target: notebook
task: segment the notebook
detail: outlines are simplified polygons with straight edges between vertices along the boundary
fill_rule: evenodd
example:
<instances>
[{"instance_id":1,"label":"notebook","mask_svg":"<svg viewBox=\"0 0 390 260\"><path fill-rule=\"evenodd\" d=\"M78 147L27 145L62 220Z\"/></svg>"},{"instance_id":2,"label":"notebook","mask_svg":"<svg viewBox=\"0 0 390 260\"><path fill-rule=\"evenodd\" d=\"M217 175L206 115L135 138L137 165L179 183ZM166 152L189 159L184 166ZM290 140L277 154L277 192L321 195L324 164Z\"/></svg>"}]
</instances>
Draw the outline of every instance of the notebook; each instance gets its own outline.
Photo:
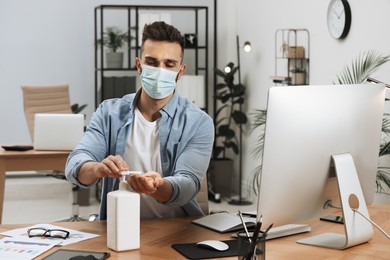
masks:
<instances>
[{"instance_id":1,"label":"notebook","mask_svg":"<svg viewBox=\"0 0 390 260\"><path fill-rule=\"evenodd\" d=\"M84 115L80 114L35 114L34 129L34 150L72 150L77 144L81 138L83 134L84 130Z\"/></svg>"},{"instance_id":2,"label":"notebook","mask_svg":"<svg viewBox=\"0 0 390 260\"><path fill-rule=\"evenodd\" d=\"M241 230L244 228L241 221L240 217L236 214L225 213L223 212L221 213L217 213L205 216L198 219L192 221L192 223L202 226L221 233L236 231ZM254 227L256 222L256 218L244 217L243 218L247 228Z\"/></svg>"}]
</instances>

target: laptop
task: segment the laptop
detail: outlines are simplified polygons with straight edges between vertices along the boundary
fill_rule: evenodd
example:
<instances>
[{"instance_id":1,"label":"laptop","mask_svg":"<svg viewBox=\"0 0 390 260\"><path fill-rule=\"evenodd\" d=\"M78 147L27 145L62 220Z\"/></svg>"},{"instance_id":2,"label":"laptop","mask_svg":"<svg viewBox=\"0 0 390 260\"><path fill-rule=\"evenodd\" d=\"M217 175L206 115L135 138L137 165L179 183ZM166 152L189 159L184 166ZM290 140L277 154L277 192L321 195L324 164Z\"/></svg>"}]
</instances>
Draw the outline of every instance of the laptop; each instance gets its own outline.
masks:
<instances>
[{"instance_id":1,"label":"laptop","mask_svg":"<svg viewBox=\"0 0 390 260\"><path fill-rule=\"evenodd\" d=\"M34 131L34 150L72 150L77 144L80 140L84 132L84 115L80 114L41 114L37 113L39 114L35 114Z\"/></svg>"}]
</instances>

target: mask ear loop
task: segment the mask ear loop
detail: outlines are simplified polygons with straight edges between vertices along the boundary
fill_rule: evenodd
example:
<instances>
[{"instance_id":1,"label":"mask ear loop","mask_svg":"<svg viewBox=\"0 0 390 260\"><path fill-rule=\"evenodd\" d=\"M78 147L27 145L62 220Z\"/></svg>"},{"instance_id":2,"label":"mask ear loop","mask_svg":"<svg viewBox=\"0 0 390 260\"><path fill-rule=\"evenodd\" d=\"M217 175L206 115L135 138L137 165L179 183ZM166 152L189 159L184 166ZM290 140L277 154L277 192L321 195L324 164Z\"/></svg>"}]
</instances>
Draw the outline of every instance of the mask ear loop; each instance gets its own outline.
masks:
<instances>
[{"instance_id":1,"label":"mask ear loop","mask_svg":"<svg viewBox=\"0 0 390 260\"><path fill-rule=\"evenodd\" d=\"M175 78L176 84L179 79L179 76L182 69L183 64L180 64L180 67L178 72L177 73L176 80Z\"/></svg>"},{"instance_id":2,"label":"mask ear loop","mask_svg":"<svg viewBox=\"0 0 390 260\"><path fill-rule=\"evenodd\" d=\"M140 76L142 72L142 66L140 58L137 57L136 59L138 62L137 61L136 64L137 72L138 72ZM139 64L139 66L138 68L137 63Z\"/></svg>"}]
</instances>

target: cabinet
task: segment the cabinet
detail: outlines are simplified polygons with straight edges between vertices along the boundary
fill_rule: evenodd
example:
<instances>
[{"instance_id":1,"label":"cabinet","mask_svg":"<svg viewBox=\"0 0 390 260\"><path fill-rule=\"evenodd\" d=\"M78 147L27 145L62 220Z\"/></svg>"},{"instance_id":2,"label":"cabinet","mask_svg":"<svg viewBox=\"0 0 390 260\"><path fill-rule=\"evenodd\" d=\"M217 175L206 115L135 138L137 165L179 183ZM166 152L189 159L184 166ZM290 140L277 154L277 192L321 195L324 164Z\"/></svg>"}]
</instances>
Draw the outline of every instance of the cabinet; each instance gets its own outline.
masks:
<instances>
[{"instance_id":1,"label":"cabinet","mask_svg":"<svg viewBox=\"0 0 390 260\"><path fill-rule=\"evenodd\" d=\"M275 33L275 74L271 78L275 84L288 85L308 85L310 81L310 63L309 65L310 57L310 35L308 29L278 29Z\"/></svg>"},{"instance_id":2,"label":"cabinet","mask_svg":"<svg viewBox=\"0 0 390 260\"><path fill-rule=\"evenodd\" d=\"M113 97L120 97L130 92L135 92L140 86L134 58L140 55L142 32L144 24L160 20L173 25L185 36L186 40L183 63L187 64L186 75L197 76L197 83L201 79L201 84L196 84L202 88L194 94L199 97L199 93L203 94L200 107L205 110L208 111L207 102L208 96L207 86L209 81L208 62L208 7L204 6L154 6L132 5L101 5L95 7L94 20L95 26L94 37L96 43L103 39L104 33L107 27L115 26L123 31L128 32L126 45L120 50L124 52L123 66L113 68L107 66L106 47L100 44L95 44L95 76L94 80L95 84L95 105L96 107L105 99ZM187 79L182 85L192 81Z\"/></svg>"}]
</instances>

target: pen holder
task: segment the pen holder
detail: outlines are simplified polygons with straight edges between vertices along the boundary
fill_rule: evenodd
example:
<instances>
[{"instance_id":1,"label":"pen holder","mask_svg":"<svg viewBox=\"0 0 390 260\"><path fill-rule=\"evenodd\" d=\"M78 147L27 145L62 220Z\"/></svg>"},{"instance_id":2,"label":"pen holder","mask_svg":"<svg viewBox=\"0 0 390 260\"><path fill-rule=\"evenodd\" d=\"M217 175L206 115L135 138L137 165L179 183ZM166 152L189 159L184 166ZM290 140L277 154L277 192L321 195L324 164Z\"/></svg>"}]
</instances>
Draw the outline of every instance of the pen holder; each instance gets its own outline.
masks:
<instances>
[{"instance_id":1,"label":"pen holder","mask_svg":"<svg viewBox=\"0 0 390 260\"><path fill-rule=\"evenodd\" d=\"M241 260L265 260L265 247L266 237L265 237L263 232L259 232L257 238L253 237L253 233L250 233L250 234L249 238L245 232L240 232L237 234L238 240L238 259Z\"/></svg>"}]
</instances>

